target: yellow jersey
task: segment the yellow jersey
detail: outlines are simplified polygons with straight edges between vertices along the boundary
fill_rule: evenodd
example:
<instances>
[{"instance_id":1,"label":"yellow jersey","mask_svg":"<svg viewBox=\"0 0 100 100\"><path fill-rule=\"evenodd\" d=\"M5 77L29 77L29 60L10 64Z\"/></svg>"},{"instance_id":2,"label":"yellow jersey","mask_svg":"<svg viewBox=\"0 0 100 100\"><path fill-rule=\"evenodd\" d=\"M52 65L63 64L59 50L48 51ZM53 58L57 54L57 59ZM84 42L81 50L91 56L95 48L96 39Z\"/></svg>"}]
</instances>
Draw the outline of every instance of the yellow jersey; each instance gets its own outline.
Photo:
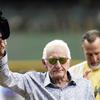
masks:
<instances>
[{"instance_id":1,"label":"yellow jersey","mask_svg":"<svg viewBox=\"0 0 100 100\"><path fill-rule=\"evenodd\" d=\"M96 98L96 100L100 100L100 69L94 70L90 69L86 61L83 62L75 65L70 68L69 67L69 72L73 74L73 76L78 77L83 77L88 79L91 80L93 86L94 92L94 94Z\"/></svg>"}]
</instances>

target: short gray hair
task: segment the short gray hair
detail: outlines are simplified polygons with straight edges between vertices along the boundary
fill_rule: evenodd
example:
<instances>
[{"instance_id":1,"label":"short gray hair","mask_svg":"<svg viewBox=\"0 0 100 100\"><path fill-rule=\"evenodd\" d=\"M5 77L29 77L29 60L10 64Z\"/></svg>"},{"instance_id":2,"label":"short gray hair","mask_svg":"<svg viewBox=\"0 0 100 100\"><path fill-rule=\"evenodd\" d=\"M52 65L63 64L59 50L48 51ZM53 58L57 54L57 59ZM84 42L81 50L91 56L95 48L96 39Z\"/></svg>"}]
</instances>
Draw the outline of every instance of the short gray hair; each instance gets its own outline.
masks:
<instances>
[{"instance_id":1,"label":"short gray hair","mask_svg":"<svg viewBox=\"0 0 100 100\"><path fill-rule=\"evenodd\" d=\"M68 55L66 55L70 60L71 58L70 49L69 48L67 44L67 43L62 40L52 40L54 41L49 41L51 42L47 43L43 50L43 52L42 59L46 59L47 57L47 51L49 48L59 45L57 46L62 46L66 48L66 54Z\"/></svg>"},{"instance_id":2,"label":"short gray hair","mask_svg":"<svg viewBox=\"0 0 100 100\"><path fill-rule=\"evenodd\" d=\"M90 43L94 42L98 36L100 39L100 31L95 29L93 30L91 30L87 31L84 35L83 33L82 40L84 42L86 40Z\"/></svg>"}]
</instances>

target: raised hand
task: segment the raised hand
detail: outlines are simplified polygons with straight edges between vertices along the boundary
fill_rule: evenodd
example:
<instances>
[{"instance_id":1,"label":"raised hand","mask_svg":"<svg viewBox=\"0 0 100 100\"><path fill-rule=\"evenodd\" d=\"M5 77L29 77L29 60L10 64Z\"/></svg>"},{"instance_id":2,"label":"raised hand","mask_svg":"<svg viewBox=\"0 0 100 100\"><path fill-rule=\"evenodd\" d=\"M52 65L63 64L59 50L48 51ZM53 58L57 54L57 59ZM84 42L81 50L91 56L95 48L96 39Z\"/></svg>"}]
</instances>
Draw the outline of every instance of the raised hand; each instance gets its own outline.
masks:
<instances>
[{"instance_id":1,"label":"raised hand","mask_svg":"<svg viewBox=\"0 0 100 100\"><path fill-rule=\"evenodd\" d=\"M5 50L6 50L7 42L8 41L0 39L0 57L4 56Z\"/></svg>"}]
</instances>

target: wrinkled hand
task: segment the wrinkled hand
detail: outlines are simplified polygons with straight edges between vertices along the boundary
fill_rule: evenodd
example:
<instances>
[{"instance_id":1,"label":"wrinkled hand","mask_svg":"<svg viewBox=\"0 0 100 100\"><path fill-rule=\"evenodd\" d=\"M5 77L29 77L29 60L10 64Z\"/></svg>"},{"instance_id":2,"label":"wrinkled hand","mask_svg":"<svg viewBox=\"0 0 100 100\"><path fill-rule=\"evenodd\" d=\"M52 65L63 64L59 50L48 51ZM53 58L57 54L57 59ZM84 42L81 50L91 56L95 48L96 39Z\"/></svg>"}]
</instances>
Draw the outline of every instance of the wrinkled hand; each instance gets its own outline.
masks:
<instances>
[{"instance_id":1,"label":"wrinkled hand","mask_svg":"<svg viewBox=\"0 0 100 100\"><path fill-rule=\"evenodd\" d=\"M0 39L0 57L4 56L5 50L6 50L7 42L8 41Z\"/></svg>"}]
</instances>

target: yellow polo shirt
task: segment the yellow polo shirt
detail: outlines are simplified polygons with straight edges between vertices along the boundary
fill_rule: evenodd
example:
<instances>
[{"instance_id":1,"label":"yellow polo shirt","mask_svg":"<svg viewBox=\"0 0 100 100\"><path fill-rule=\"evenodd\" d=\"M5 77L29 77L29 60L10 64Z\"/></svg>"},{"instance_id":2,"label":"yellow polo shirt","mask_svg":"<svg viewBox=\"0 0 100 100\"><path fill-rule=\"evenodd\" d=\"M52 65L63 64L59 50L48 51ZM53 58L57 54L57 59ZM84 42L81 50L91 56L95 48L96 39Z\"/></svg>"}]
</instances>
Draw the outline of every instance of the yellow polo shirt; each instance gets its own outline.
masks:
<instances>
[{"instance_id":1,"label":"yellow polo shirt","mask_svg":"<svg viewBox=\"0 0 100 100\"><path fill-rule=\"evenodd\" d=\"M78 77L82 77L81 76L90 80L91 80L93 86L94 92L96 99L96 100L100 100L100 69L95 70L91 70L88 66L86 61L83 62L73 66L69 69L70 72L74 74L74 76Z\"/></svg>"}]
</instances>

